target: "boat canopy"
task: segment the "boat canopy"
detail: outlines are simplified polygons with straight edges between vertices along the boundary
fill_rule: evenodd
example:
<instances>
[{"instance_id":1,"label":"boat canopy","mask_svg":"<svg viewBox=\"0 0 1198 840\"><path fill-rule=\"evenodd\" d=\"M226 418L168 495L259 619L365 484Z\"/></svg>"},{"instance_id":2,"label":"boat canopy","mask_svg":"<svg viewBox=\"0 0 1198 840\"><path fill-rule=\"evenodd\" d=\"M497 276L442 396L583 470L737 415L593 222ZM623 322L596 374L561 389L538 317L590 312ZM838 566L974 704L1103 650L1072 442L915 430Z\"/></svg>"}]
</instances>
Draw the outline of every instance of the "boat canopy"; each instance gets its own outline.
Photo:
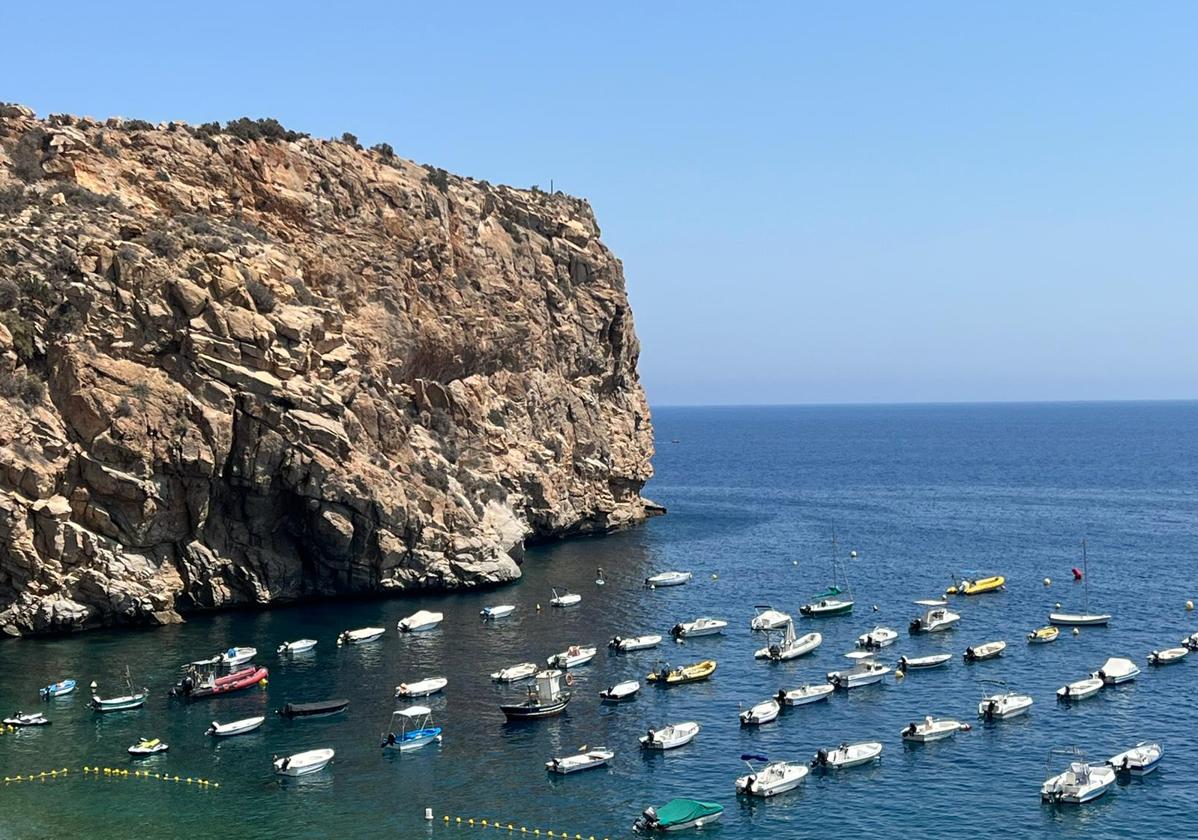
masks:
<instances>
[{"instance_id":1,"label":"boat canopy","mask_svg":"<svg viewBox=\"0 0 1198 840\"><path fill-rule=\"evenodd\" d=\"M855 660L859 660L875 659L875 654L868 651L853 651L848 653L844 654L846 658L849 658Z\"/></svg>"},{"instance_id":2,"label":"boat canopy","mask_svg":"<svg viewBox=\"0 0 1198 840\"><path fill-rule=\"evenodd\" d=\"M396 715L411 718L430 715L431 709L424 706L413 706L393 712Z\"/></svg>"},{"instance_id":3,"label":"boat canopy","mask_svg":"<svg viewBox=\"0 0 1198 840\"><path fill-rule=\"evenodd\" d=\"M655 809L659 823L664 826L685 823L722 813L723 807L716 803L677 798L670 801L664 805Z\"/></svg>"},{"instance_id":4,"label":"boat canopy","mask_svg":"<svg viewBox=\"0 0 1198 840\"><path fill-rule=\"evenodd\" d=\"M740 756L741 761L757 761L764 762L768 761L768 756L761 754L755 754L745 753Z\"/></svg>"},{"instance_id":5,"label":"boat canopy","mask_svg":"<svg viewBox=\"0 0 1198 840\"><path fill-rule=\"evenodd\" d=\"M939 607L947 605L947 601L943 599L922 599L913 602L918 605L930 607Z\"/></svg>"}]
</instances>

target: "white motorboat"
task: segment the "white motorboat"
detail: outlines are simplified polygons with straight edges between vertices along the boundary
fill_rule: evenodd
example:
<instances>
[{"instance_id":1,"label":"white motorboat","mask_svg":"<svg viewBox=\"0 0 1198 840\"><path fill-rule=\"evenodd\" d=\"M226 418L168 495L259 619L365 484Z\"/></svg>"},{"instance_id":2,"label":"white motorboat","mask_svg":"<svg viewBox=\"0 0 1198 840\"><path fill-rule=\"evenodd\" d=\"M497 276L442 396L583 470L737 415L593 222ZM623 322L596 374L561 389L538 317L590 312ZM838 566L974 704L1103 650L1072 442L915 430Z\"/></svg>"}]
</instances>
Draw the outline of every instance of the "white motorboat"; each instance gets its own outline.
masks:
<instances>
[{"instance_id":1,"label":"white motorboat","mask_svg":"<svg viewBox=\"0 0 1198 840\"><path fill-rule=\"evenodd\" d=\"M563 593L559 595L556 588L552 588L553 597L550 600L550 606L561 608L577 605L581 602L581 595L568 592L568 590L563 590Z\"/></svg>"},{"instance_id":2,"label":"white motorboat","mask_svg":"<svg viewBox=\"0 0 1198 840\"><path fill-rule=\"evenodd\" d=\"M231 647L219 656L219 660L221 664L231 669L250 661L253 657L257 655L257 649L253 647Z\"/></svg>"},{"instance_id":3,"label":"white motorboat","mask_svg":"<svg viewBox=\"0 0 1198 840\"><path fill-rule=\"evenodd\" d=\"M801 637L795 637L793 621L788 620L784 627L782 639L778 642L770 644L754 653L757 659L768 659L775 662L793 659L811 652L818 648L822 643L822 635L817 632L808 633Z\"/></svg>"},{"instance_id":4,"label":"white motorboat","mask_svg":"<svg viewBox=\"0 0 1198 840\"><path fill-rule=\"evenodd\" d=\"M385 632L385 628L377 627L368 627L352 630L345 630L337 637L337 645L351 645L362 644L374 641L381 637Z\"/></svg>"},{"instance_id":5,"label":"white motorboat","mask_svg":"<svg viewBox=\"0 0 1198 840\"><path fill-rule=\"evenodd\" d=\"M753 766L752 761L768 761L767 756L754 754L742 754L741 758L751 772L736 779L735 790L739 794L768 798L793 790L801 784L809 772L807 766L800 762L790 762L780 761L769 763L759 768Z\"/></svg>"},{"instance_id":6,"label":"white motorboat","mask_svg":"<svg viewBox=\"0 0 1198 840\"><path fill-rule=\"evenodd\" d=\"M638 693L640 689L640 682L636 680L628 680L616 684L599 692L600 699L606 703L615 703L622 702L633 699Z\"/></svg>"},{"instance_id":7,"label":"white motorboat","mask_svg":"<svg viewBox=\"0 0 1198 840\"><path fill-rule=\"evenodd\" d=\"M917 605L925 607L923 615L913 619L909 626L909 632L913 634L943 632L954 628L961 621L961 615L947 608L945 602L933 599L916 600Z\"/></svg>"},{"instance_id":8,"label":"white motorboat","mask_svg":"<svg viewBox=\"0 0 1198 840\"><path fill-rule=\"evenodd\" d=\"M1149 664L1158 666L1175 664L1183 660L1188 655L1189 651L1185 646L1156 651L1152 651L1147 658Z\"/></svg>"},{"instance_id":9,"label":"white motorboat","mask_svg":"<svg viewBox=\"0 0 1198 840\"><path fill-rule=\"evenodd\" d=\"M1131 749L1120 753L1108 759L1106 763L1112 767L1118 773L1125 773L1135 776L1144 776L1154 771L1163 758L1164 748L1160 743L1144 741L1139 743Z\"/></svg>"},{"instance_id":10,"label":"white motorboat","mask_svg":"<svg viewBox=\"0 0 1198 840\"><path fill-rule=\"evenodd\" d=\"M317 641L312 639L300 639L293 641L287 641L281 644L277 649L277 653L281 655L301 653L310 651L317 645Z\"/></svg>"},{"instance_id":11,"label":"white motorboat","mask_svg":"<svg viewBox=\"0 0 1198 840\"><path fill-rule=\"evenodd\" d=\"M1121 657L1112 657L1107 660L1099 670L1091 675L1101 679L1106 685L1115 685L1133 681L1141 672L1131 659Z\"/></svg>"},{"instance_id":12,"label":"white motorboat","mask_svg":"<svg viewBox=\"0 0 1198 840\"><path fill-rule=\"evenodd\" d=\"M1083 564L1082 576L1084 599L1082 612L1062 612L1059 608L1049 614L1049 621L1051 625L1072 626L1104 626L1108 624L1112 616L1104 613L1092 613L1089 608L1088 591L1088 564L1086 546L1086 540L1082 539Z\"/></svg>"},{"instance_id":13,"label":"white motorboat","mask_svg":"<svg viewBox=\"0 0 1198 840\"><path fill-rule=\"evenodd\" d=\"M706 617L702 617L689 622L682 622L675 625L670 632L675 638L687 638L711 635L722 633L729 623L724 620Z\"/></svg>"},{"instance_id":14,"label":"white motorboat","mask_svg":"<svg viewBox=\"0 0 1198 840\"><path fill-rule=\"evenodd\" d=\"M492 620L502 618L511 614L515 609L515 605L497 605L485 607L479 614L485 619Z\"/></svg>"},{"instance_id":15,"label":"white motorboat","mask_svg":"<svg viewBox=\"0 0 1198 840\"><path fill-rule=\"evenodd\" d=\"M780 704L776 699L771 698L755 705L748 709L741 712L739 718L742 725L760 725L776 720L780 711Z\"/></svg>"},{"instance_id":16,"label":"white motorboat","mask_svg":"<svg viewBox=\"0 0 1198 840\"><path fill-rule=\"evenodd\" d=\"M555 654L547 659L547 664L551 667L563 669L568 669L587 664L595 657L597 650L595 646L586 646L572 645L565 651Z\"/></svg>"},{"instance_id":17,"label":"white motorboat","mask_svg":"<svg viewBox=\"0 0 1198 840\"><path fill-rule=\"evenodd\" d=\"M879 759L884 747L880 742L866 741L854 743L843 743L837 747L819 750L811 762L812 766L830 769L843 769L863 765Z\"/></svg>"},{"instance_id":18,"label":"white motorboat","mask_svg":"<svg viewBox=\"0 0 1198 840\"><path fill-rule=\"evenodd\" d=\"M64 696L72 693L76 690L77 684L76 679L65 679L39 689L39 696L45 700Z\"/></svg>"},{"instance_id":19,"label":"white motorboat","mask_svg":"<svg viewBox=\"0 0 1198 840\"><path fill-rule=\"evenodd\" d=\"M382 735L381 746L385 749L397 750L401 753L418 749L430 743L440 743L442 739L442 728L433 724L430 708L423 706L413 706L393 711L386 730Z\"/></svg>"},{"instance_id":20,"label":"white motorboat","mask_svg":"<svg viewBox=\"0 0 1198 840\"><path fill-rule=\"evenodd\" d=\"M21 728L28 727L34 727L50 725L51 721L46 718L42 712L26 713L19 711L14 714L4 719L3 724L9 726Z\"/></svg>"},{"instance_id":21,"label":"white motorboat","mask_svg":"<svg viewBox=\"0 0 1198 840\"><path fill-rule=\"evenodd\" d=\"M143 757L158 754L169 750L169 745L159 739L142 739L128 748L127 752L131 755L137 757Z\"/></svg>"},{"instance_id":22,"label":"white motorboat","mask_svg":"<svg viewBox=\"0 0 1198 840\"><path fill-rule=\"evenodd\" d=\"M1094 765L1087 762L1078 748L1052 750L1046 764L1048 775L1041 788L1041 797L1044 802L1078 804L1093 801L1106 793L1117 779L1115 769L1106 765ZM1051 765L1054 757L1065 755L1070 759L1068 769L1061 773L1052 775Z\"/></svg>"},{"instance_id":23,"label":"white motorboat","mask_svg":"<svg viewBox=\"0 0 1198 840\"><path fill-rule=\"evenodd\" d=\"M627 652L655 648L661 643L663 636L656 634L647 634L642 636L628 637L615 636L607 643L610 649L620 652Z\"/></svg>"},{"instance_id":24,"label":"white motorboat","mask_svg":"<svg viewBox=\"0 0 1198 840\"><path fill-rule=\"evenodd\" d=\"M893 644L898 639L898 633L893 629L882 626L878 626L872 630L859 636L856 642L857 647L863 648L869 650L876 650Z\"/></svg>"},{"instance_id":25,"label":"white motorboat","mask_svg":"<svg viewBox=\"0 0 1198 840\"><path fill-rule=\"evenodd\" d=\"M953 719L928 716L921 722L913 722L901 730L902 740L920 743L926 743L940 740L954 736L959 731L968 730L968 725Z\"/></svg>"},{"instance_id":26,"label":"white motorboat","mask_svg":"<svg viewBox=\"0 0 1198 840\"><path fill-rule=\"evenodd\" d=\"M967 647L963 657L966 662L979 662L989 660L1001 656L1007 645L1006 641L998 640L984 643L980 645Z\"/></svg>"},{"instance_id":27,"label":"white motorboat","mask_svg":"<svg viewBox=\"0 0 1198 840\"><path fill-rule=\"evenodd\" d=\"M214 720L205 734L217 737L229 737L249 733L259 728L265 721L265 716L257 716L234 721L224 725Z\"/></svg>"},{"instance_id":28,"label":"white motorboat","mask_svg":"<svg viewBox=\"0 0 1198 840\"><path fill-rule=\"evenodd\" d=\"M317 772L323 769L334 759L335 751L330 748L307 750L284 758L275 758L273 762L274 772L279 775L291 776L293 777Z\"/></svg>"},{"instance_id":29,"label":"white motorboat","mask_svg":"<svg viewBox=\"0 0 1198 840\"><path fill-rule=\"evenodd\" d=\"M650 576L645 579L645 586L650 587L676 586L688 583L693 577L692 573L688 571L667 571Z\"/></svg>"},{"instance_id":30,"label":"white motorboat","mask_svg":"<svg viewBox=\"0 0 1198 840\"><path fill-rule=\"evenodd\" d=\"M902 656L899 660L899 667L905 672L910 670L927 669L944 666L952 660L952 654L948 653L935 654L919 657L912 657Z\"/></svg>"},{"instance_id":31,"label":"white motorboat","mask_svg":"<svg viewBox=\"0 0 1198 840\"><path fill-rule=\"evenodd\" d=\"M448 679L444 677L431 677L409 683L402 683L397 686L395 692L395 697L402 697L411 698L427 696L441 692L448 683Z\"/></svg>"},{"instance_id":32,"label":"white motorboat","mask_svg":"<svg viewBox=\"0 0 1198 840\"><path fill-rule=\"evenodd\" d=\"M978 716L988 721L1004 720L1022 715L1028 712L1034 703L1033 698L1028 695L1006 690L1006 683L999 680L986 681L1003 689L992 694L984 694L978 706Z\"/></svg>"},{"instance_id":33,"label":"white motorboat","mask_svg":"<svg viewBox=\"0 0 1198 840\"><path fill-rule=\"evenodd\" d=\"M639 738L642 748L653 750L667 750L677 748L689 743L694 740L701 728L697 722L689 721L684 723L671 724L656 730L652 729L648 730L647 734Z\"/></svg>"},{"instance_id":34,"label":"white motorboat","mask_svg":"<svg viewBox=\"0 0 1198 840\"><path fill-rule=\"evenodd\" d=\"M776 696L779 701L789 706L801 706L827 700L835 690L834 686L830 684L811 685L807 684L791 690L780 689Z\"/></svg>"},{"instance_id":35,"label":"white motorboat","mask_svg":"<svg viewBox=\"0 0 1198 840\"><path fill-rule=\"evenodd\" d=\"M503 669L490 675L491 680L498 682L509 683L523 680L531 678L538 672L539 668L537 664L530 662L524 662Z\"/></svg>"},{"instance_id":36,"label":"white motorboat","mask_svg":"<svg viewBox=\"0 0 1198 840\"><path fill-rule=\"evenodd\" d=\"M419 632L431 630L440 624L444 617L443 613L424 610L420 610L399 621L397 627L400 632Z\"/></svg>"},{"instance_id":37,"label":"white motorboat","mask_svg":"<svg viewBox=\"0 0 1198 840\"><path fill-rule=\"evenodd\" d=\"M1085 699L1094 696L1105 685L1101 678L1093 676L1069 683L1057 690L1058 699L1064 701L1072 701Z\"/></svg>"},{"instance_id":38,"label":"white motorboat","mask_svg":"<svg viewBox=\"0 0 1198 840\"><path fill-rule=\"evenodd\" d=\"M754 631L766 631L782 629L792 620L790 615L766 605L759 605L754 608L759 611L750 622L750 629Z\"/></svg>"},{"instance_id":39,"label":"white motorboat","mask_svg":"<svg viewBox=\"0 0 1198 840\"><path fill-rule=\"evenodd\" d=\"M1191 651L1198 651L1198 632L1195 632L1182 640L1182 646Z\"/></svg>"},{"instance_id":40,"label":"white motorboat","mask_svg":"<svg viewBox=\"0 0 1198 840\"><path fill-rule=\"evenodd\" d=\"M892 672L892 668L876 661L872 653L864 651L856 651L845 654L847 658L853 659L856 663L851 669L827 673L827 681L837 688L847 690L878 683L888 674Z\"/></svg>"},{"instance_id":41,"label":"white motorboat","mask_svg":"<svg viewBox=\"0 0 1198 840\"><path fill-rule=\"evenodd\" d=\"M608 764L614 756L614 751L604 747L596 747L570 756L553 758L545 764L546 769L551 772L566 774L596 768Z\"/></svg>"}]
</instances>

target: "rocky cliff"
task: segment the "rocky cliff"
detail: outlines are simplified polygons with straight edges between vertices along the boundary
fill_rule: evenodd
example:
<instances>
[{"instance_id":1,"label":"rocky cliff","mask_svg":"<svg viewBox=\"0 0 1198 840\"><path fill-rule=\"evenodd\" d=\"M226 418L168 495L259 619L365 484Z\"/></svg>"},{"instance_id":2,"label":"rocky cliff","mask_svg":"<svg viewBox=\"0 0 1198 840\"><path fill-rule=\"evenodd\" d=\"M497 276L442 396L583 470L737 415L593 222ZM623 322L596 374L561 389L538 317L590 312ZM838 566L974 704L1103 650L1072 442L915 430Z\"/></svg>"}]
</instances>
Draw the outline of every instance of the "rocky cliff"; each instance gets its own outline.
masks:
<instances>
[{"instance_id":1,"label":"rocky cliff","mask_svg":"<svg viewBox=\"0 0 1198 840\"><path fill-rule=\"evenodd\" d=\"M514 580L525 541L599 532L638 522L652 509L638 494L651 472L650 414L635 370L639 350L619 262L603 244L589 204L573 197L489 185L400 159L385 144L364 151L351 136L328 142L294 134L270 120L195 127L55 116L41 121L21 106L0 105L0 630L13 635L115 624L173 622L188 611L342 594L462 587Z\"/></svg>"}]
</instances>

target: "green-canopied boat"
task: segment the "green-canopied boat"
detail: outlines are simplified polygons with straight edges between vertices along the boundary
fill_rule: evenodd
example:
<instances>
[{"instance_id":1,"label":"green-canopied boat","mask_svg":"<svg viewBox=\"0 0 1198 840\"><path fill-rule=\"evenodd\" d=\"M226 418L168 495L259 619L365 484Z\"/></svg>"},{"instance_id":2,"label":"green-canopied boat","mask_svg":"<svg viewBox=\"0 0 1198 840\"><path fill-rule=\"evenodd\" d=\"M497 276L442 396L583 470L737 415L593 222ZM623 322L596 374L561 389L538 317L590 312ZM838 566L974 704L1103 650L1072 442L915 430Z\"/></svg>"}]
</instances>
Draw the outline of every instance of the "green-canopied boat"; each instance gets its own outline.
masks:
<instances>
[{"instance_id":1,"label":"green-canopied boat","mask_svg":"<svg viewBox=\"0 0 1198 840\"><path fill-rule=\"evenodd\" d=\"M724 807L716 803L682 798L676 798L657 808L651 807L647 808L634 824L634 829L638 831L676 831L708 825L719 820L724 812Z\"/></svg>"},{"instance_id":2,"label":"green-canopied boat","mask_svg":"<svg viewBox=\"0 0 1198 840\"><path fill-rule=\"evenodd\" d=\"M835 532L832 534L832 563L833 583L823 591L814 595L811 602L800 606L800 613L806 617L822 617L840 615L851 613L854 603L847 579L847 573L844 590L835 583L837 572L837 545Z\"/></svg>"}]
</instances>

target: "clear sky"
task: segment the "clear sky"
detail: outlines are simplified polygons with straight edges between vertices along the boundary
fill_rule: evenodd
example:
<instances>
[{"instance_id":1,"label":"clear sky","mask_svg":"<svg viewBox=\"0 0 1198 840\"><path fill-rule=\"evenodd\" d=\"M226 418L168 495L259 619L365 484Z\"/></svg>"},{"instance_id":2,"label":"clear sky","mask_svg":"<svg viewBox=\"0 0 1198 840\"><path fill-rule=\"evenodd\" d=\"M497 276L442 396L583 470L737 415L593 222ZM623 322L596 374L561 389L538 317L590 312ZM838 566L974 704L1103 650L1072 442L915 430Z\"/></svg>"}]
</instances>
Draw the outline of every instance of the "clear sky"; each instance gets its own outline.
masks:
<instances>
[{"instance_id":1,"label":"clear sky","mask_svg":"<svg viewBox=\"0 0 1198 840\"><path fill-rule=\"evenodd\" d=\"M1198 398L1198 4L1177 2L555 3L106 3L61 1L48 8L21 2L5 8L0 97L51 112L195 121L273 115L288 127L327 137L353 130L365 144L387 140L405 157L496 182L557 187L592 200L608 243L623 260L641 342L643 378L653 404Z\"/></svg>"}]
</instances>

